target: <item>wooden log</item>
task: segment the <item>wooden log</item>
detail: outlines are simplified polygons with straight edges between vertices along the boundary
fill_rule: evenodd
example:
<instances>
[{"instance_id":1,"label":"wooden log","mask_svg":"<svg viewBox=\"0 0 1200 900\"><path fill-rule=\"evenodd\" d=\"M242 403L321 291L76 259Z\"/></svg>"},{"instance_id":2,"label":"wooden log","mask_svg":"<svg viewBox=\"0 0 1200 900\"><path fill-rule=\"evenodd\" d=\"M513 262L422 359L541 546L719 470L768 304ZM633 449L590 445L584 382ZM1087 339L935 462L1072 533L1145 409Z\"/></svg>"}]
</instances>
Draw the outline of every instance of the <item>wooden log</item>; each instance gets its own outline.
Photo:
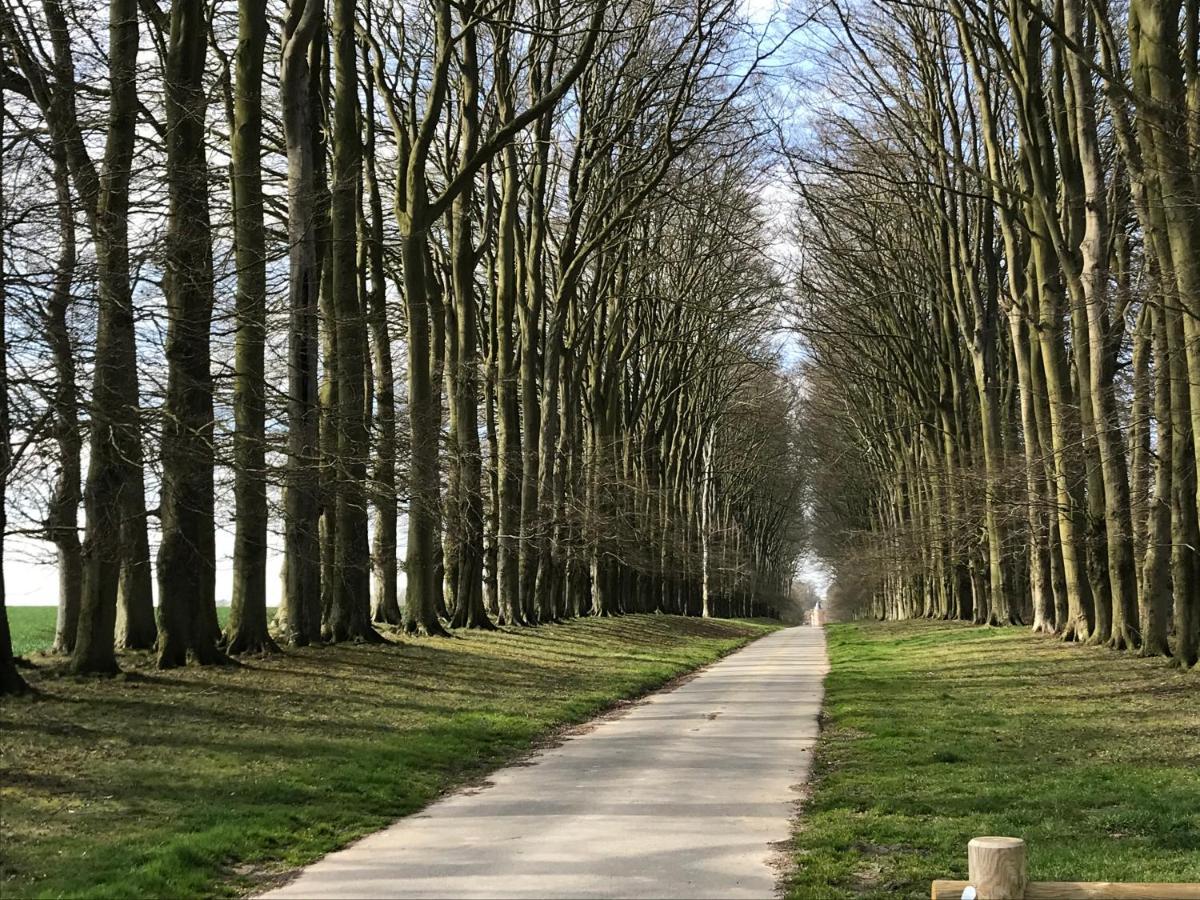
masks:
<instances>
[{"instance_id":1,"label":"wooden log","mask_svg":"<svg viewBox=\"0 0 1200 900\"><path fill-rule=\"evenodd\" d=\"M975 887L977 900L1022 900L1028 880L1026 865L1026 844L1021 838L990 836L972 838L968 845L968 882Z\"/></svg>"},{"instance_id":2,"label":"wooden log","mask_svg":"<svg viewBox=\"0 0 1200 900\"><path fill-rule=\"evenodd\" d=\"M1200 883L1120 883L1098 882L1028 882L1022 900L1200 900ZM962 900L964 893L974 885L969 881L937 880L932 883L931 900Z\"/></svg>"}]
</instances>

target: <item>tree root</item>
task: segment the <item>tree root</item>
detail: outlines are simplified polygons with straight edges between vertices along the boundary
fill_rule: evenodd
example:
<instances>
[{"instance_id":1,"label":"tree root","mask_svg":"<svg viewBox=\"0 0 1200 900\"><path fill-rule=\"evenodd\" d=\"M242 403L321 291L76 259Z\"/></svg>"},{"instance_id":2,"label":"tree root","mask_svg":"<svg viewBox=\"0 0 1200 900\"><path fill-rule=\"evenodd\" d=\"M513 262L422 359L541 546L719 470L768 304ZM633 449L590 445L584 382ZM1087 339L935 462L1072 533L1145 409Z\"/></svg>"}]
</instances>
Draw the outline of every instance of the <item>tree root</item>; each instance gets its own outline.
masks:
<instances>
[{"instance_id":1,"label":"tree root","mask_svg":"<svg viewBox=\"0 0 1200 900\"><path fill-rule=\"evenodd\" d=\"M448 638L452 636L441 623L438 619L434 618L431 622L420 622L412 620L405 623L404 627L404 631L407 635L414 636Z\"/></svg>"},{"instance_id":2,"label":"tree root","mask_svg":"<svg viewBox=\"0 0 1200 900\"><path fill-rule=\"evenodd\" d=\"M225 651L229 656L267 656L280 653L280 646L268 635L251 636L235 635L228 639Z\"/></svg>"},{"instance_id":3,"label":"tree root","mask_svg":"<svg viewBox=\"0 0 1200 900\"><path fill-rule=\"evenodd\" d=\"M497 626L483 610L471 614L464 607L460 607L449 622L449 627L453 629L461 628L485 631L497 631Z\"/></svg>"},{"instance_id":4,"label":"tree root","mask_svg":"<svg viewBox=\"0 0 1200 900\"><path fill-rule=\"evenodd\" d=\"M1118 629L1114 629L1109 639L1104 645L1110 649L1120 651L1139 649L1141 643L1140 636L1137 630L1131 626L1126 625Z\"/></svg>"}]
</instances>

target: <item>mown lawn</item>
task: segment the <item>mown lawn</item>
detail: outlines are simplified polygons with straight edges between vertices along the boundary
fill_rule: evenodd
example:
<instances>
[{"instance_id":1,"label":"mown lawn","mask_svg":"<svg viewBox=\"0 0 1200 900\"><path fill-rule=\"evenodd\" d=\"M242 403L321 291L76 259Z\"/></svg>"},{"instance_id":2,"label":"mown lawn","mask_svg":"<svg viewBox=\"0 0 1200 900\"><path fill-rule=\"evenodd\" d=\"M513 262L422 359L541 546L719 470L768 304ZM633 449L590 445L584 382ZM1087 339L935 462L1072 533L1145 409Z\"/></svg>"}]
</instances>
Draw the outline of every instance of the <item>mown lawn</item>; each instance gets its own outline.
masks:
<instances>
[{"instance_id":1,"label":"mown lawn","mask_svg":"<svg viewBox=\"0 0 1200 900\"><path fill-rule=\"evenodd\" d=\"M890 624L847 624L828 627L832 671L827 680L825 726L818 750L812 790L795 838L796 869L787 888L791 899L929 897L930 882L937 878L966 879L966 841L978 835L1011 835L1027 840L1031 878L1038 880L1200 881L1200 672L1183 673L1161 660L1139 659L1097 648L1070 646L1014 628L998 629L921 622Z\"/></svg>"},{"instance_id":2,"label":"mown lawn","mask_svg":"<svg viewBox=\"0 0 1200 900\"><path fill-rule=\"evenodd\" d=\"M154 671L148 654L123 654L124 675L106 681L59 676L49 657L36 656L37 670L28 674L40 693L36 699L6 700L0 710L0 896L175 897L237 894L421 807L442 793L521 755L561 725L585 720L620 699L642 694L771 630L770 624L654 616L627 616L487 634L461 633L450 639L396 639L387 646L340 646L289 651L275 658L249 660L237 669Z\"/></svg>"}]
</instances>

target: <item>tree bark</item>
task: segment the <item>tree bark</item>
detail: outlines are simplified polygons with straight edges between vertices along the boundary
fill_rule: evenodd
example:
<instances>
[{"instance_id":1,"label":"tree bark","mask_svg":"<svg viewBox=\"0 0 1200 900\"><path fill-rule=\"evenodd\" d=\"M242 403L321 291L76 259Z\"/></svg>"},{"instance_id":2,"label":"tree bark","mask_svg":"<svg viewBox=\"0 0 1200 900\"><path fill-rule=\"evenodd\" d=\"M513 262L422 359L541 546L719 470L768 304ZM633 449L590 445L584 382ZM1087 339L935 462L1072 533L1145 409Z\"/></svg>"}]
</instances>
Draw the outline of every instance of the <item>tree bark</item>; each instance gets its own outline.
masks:
<instances>
[{"instance_id":1,"label":"tree bark","mask_svg":"<svg viewBox=\"0 0 1200 900\"><path fill-rule=\"evenodd\" d=\"M213 464L213 395L209 367L212 306L212 265L208 205L208 173L204 140L206 104L203 82L208 26L203 0L174 0L170 20L170 50L166 63L167 179L169 196L164 287L169 314L166 347L168 373L162 441L163 482L161 504L162 537L158 554L160 640L157 659L160 669L184 665L190 653L199 664L220 663L226 659L216 647L208 616L215 586Z\"/></svg>"},{"instance_id":2,"label":"tree bark","mask_svg":"<svg viewBox=\"0 0 1200 900\"><path fill-rule=\"evenodd\" d=\"M278 648L269 634L266 603L268 521L265 449L265 359L267 274L261 162L263 64L268 31L266 0L239 0L239 40L236 55L236 85L231 140L235 242L237 273L234 397L235 433L234 437L235 527L231 611L224 638L230 654L276 652Z\"/></svg>"},{"instance_id":3,"label":"tree bark","mask_svg":"<svg viewBox=\"0 0 1200 900\"><path fill-rule=\"evenodd\" d=\"M59 466L46 523L47 536L54 542L57 552L59 593L55 636L51 652L70 655L74 647L79 617L82 563L78 526L78 511L80 499L82 437L78 419L75 356L67 321L67 313L72 301L72 288L77 258L74 212L71 194L69 172L61 147L53 151L60 235L60 246L52 293L47 304L45 320L46 334L53 358L56 378L53 397L53 429L59 453Z\"/></svg>"},{"instance_id":4,"label":"tree bark","mask_svg":"<svg viewBox=\"0 0 1200 900\"><path fill-rule=\"evenodd\" d=\"M1161 306L1153 311L1153 327L1155 354L1154 381L1154 409L1157 426L1157 458L1147 531L1143 573L1141 615L1142 655L1169 655L1168 630L1172 602L1169 575L1172 536L1171 531L1173 493L1172 480L1174 449L1174 430L1172 422L1172 381L1170 363L1167 314Z\"/></svg>"},{"instance_id":5,"label":"tree bark","mask_svg":"<svg viewBox=\"0 0 1200 900\"><path fill-rule=\"evenodd\" d=\"M365 334L357 265L358 185L362 173L355 32L355 0L333 0L332 41L335 82L332 139L333 178L331 188L331 307L336 321L326 324L336 332L336 357L325 361L336 382L336 401L331 408L336 435L336 450L331 473L334 519L334 579L328 628L333 641L381 641L371 624L369 575L370 559L365 485L368 444L364 358Z\"/></svg>"},{"instance_id":6,"label":"tree bark","mask_svg":"<svg viewBox=\"0 0 1200 900\"><path fill-rule=\"evenodd\" d=\"M319 640L321 627L319 533L319 434L317 325L318 319L319 265L314 229L316 217L316 144L312 114L310 53L324 14L321 0L290 0L284 24L280 80L288 168L289 310L288 366L288 449L284 497L285 555L280 623L291 645L302 646Z\"/></svg>"},{"instance_id":7,"label":"tree bark","mask_svg":"<svg viewBox=\"0 0 1200 900\"><path fill-rule=\"evenodd\" d=\"M11 460L8 372L8 342L0 339L0 559L3 558L4 536L7 530L7 491ZM6 588L2 566L0 566L0 697L19 695L28 692L29 686L16 667L6 606ZM8 306L6 273L0 271L0 335L7 334L6 323ZM0 91L0 142L3 142L3 125L9 121L4 108L3 91ZM6 211L6 198L0 188L0 211ZM0 176L3 176L4 162L0 156ZM0 177L0 185L6 183Z\"/></svg>"},{"instance_id":8,"label":"tree bark","mask_svg":"<svg viewBox=\"0 0 1200 900\"><path fill-rule=\"evenodd\" d=\"M450 463L454 471L454 490L448 495L451 505L447 511L452 552L454 580L452 626L485 629L495 628L485 610L483 593L484 537L481 453L478 416L478 317L474 278L476 255L471 229L474 195L470 186L454 199L450 214L450 223L454 324L457 330L450 395L452 429ZM460 111L460 165L466 165L478 150L478 58L474 30L463 36ZM464 17L473 13L473 5L464 7Z\"/></svg>"},{"instance_id":9,"label":"tree bark","mask_svg":"<svg viewBox=\"0 0 1200 900\"><path fill-rule=\"evenodd\" d=\"M370 333L375 396L375 422L376 436L373 504L376 512L372 552L374 579L372 618L375 622L396 626L402 623L398 594L398 559L397 552L398 520L396 466L397 446L394 372L390 329L388 324L384 264L383 207L377 176L375 149L374 69L368 65L365 69L365 129L363 179L367 195L368 215L367 257L370 277L370 291L365 299Z\"/></svg>"},{"instance_id":10,"label":"tree bark","mask_svg":"<svg viewBox=\"0 0 1200 900\"><path fill-rule=\"evenodd\" d=\"M128 223L129 181L138 106L137 92L138 0L112 0L109 11L109 111L103 170L97 184L83 161L73 163L80 195L93 198L99 294L88 469L84 492L86 526L82 554L84 560L78 633L69 668L75 673L111 674L117 671L114 646L118 584L130 532L138 527L129 512L145 502L139 494L141 450L137 411L137 369L135 364L132 302L128 266Z\"/></svg>"}]
</instances>

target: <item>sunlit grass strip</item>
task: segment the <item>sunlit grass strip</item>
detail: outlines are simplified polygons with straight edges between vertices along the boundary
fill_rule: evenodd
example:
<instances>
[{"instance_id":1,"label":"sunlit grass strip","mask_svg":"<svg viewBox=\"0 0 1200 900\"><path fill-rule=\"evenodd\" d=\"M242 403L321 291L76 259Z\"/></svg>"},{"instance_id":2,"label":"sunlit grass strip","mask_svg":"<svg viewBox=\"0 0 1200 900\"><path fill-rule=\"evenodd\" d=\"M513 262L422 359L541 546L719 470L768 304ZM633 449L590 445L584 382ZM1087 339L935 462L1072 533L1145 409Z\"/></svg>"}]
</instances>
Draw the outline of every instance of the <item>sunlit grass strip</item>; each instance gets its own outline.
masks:
<instances>
[{"instance_id":1,"label":"sunlit grass strip","mask_svg":"<svg viewBox=\"0 0 1200 900\"><path fill-rule=\"evenodd\" d=\"M115 680L81 680L32 674L42 699L5 701L0 714L0 896L175 897L235 893L420 808L448 788L467 782L524 753L559 726L585 720L620 699L642 694L771 630L767 624L646 615L572 621L566 624L488 634L471 632L448 639L407 639L381 647L343 645L305 649L231 670L187 669L158 674L147 655L122 658L127 674Z\"/></svg>"},{"instance_id":2,"label":"sunlit grass strip","mask_svg":"<svg viewBox=\"0 0 1200 900\"><path fill-rule=\"evenodd\" d=\"M1030 844L1030 870L1044 880L1200 881L1200 677L1171 668L1162 660L1138 659L1093 647L1071 646L1020 630L915 622L838 625L828 628L832 670L827 682L826 717L811 796L796 835L796 869L787 892L790 898L926 897L935 878L966 878L966 841L980 834L1024 836Z\"/></svg>"}]
</instances>

